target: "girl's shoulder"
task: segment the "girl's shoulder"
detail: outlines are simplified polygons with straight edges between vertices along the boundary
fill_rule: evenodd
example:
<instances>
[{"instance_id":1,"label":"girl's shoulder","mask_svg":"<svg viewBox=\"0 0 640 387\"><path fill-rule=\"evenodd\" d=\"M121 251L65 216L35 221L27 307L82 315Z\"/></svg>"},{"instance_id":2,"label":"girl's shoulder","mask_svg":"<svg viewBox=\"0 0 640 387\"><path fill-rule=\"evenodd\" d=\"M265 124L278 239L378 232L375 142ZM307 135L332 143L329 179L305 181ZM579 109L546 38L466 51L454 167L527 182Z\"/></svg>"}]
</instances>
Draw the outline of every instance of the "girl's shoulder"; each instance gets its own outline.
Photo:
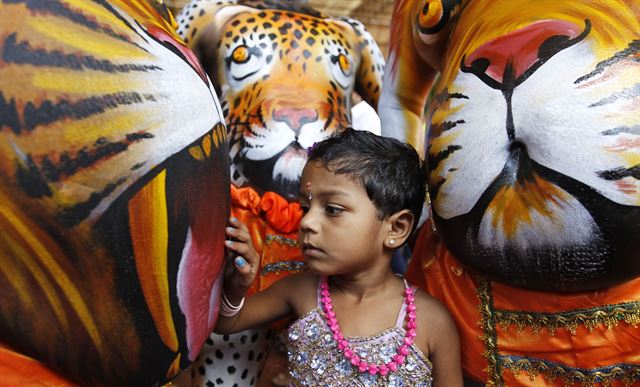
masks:
<instances>
[{"instance_id":1,"label":"girl's shoulder","mask_svg":"<svg viewBox=\"0 0 640 387\"><path fill-rule=\"evenodd\" d=\"M304 272L292 274L277 282L282 287L279 292L284 292L298 314L304 314L300 312L315 308L317 305L317 300L319 277L312 273Z\"/></svg>"},{"instance_id":2,"label":"girl's shoulder","mask_svg":"<svg viewBox=\"0 0 640 387\"><path fill-rule=\"evenodd\" d=\"M308 272L300 272L288 276L279 281L285 282L287 287L295 287L296 290L317 290L319 282L319 276L315 274Z\"/></svg>"},{"instance_id":3,"label":"girl's shoulder","mask_svg":"<svg viewBox=\"0 0 640 387\"><path fill-rule=\"evenodd\" d=\"M441 301L418 288L416 292L415 298L417 321L419 325L425 327L430 336L437 336L444 332L448 331L452 329L455 330L455 323L449 310L445 307Z\"/></svg>"},{"instance_id":4,"label":"girl's shoulder","mask_svg":"<svg viewBox=\"0 0 640 387\"><path fill-rule=\"evenodd\" d=\"M417 345L422 344L426 350L425 354L427 354L433 365L434 377L434 383L438 380L448 379L456 381L455 385L461 385L460 362L460 343L456 325L451 314L443 304L437 299L420 290L416 294L416 310L418 330Z\"/></svg>"},{"instance_id":5,"label":"girl's shoulder","mask_svg":"<svg viewBox=\"0 0 640 387\"><path fill-rule=\"evenodd\" d=\"M274 286L276 285L282 288L288 289L293 288L299 290L312 289L316 289L318 285L319 281L319 277L313 273L305 272L298 272L300 273L291 274L275 282Z\"/></svg>"}]
</instances>

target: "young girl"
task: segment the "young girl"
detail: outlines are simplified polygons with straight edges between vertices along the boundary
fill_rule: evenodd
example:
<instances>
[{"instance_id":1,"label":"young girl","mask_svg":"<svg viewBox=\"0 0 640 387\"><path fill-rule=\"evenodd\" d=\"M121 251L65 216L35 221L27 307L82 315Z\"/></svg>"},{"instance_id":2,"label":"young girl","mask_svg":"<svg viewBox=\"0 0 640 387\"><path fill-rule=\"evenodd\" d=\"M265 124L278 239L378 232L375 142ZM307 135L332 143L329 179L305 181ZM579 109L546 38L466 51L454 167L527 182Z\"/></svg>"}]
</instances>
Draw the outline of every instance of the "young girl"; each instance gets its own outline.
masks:
<instances>
[{"instance_id":1,"label":"young girl","mask_svg":"<svg viewBox=\"0 0 640 387\"><path fill-rule=\"evenodd\" d=\"M423 165L413 148L396 140L377 136L363 131L348 130L318 144L312 149L302 175L300 203L304 215L301 221L299 241L310 271L282 279L266 290L244 300L244 293L257 274L258 259L246 227L233 218L227 232L231 240L226 241L228 248L238 254L224 287L219 319L215 328L216 333L233 333L289 316L298 318L288 329L289 366L292 386L432 386L462 386L458 337L454 323L446 309L435 299L409 285L391 271L390 262L393 251L404 244L415 227L425 196Z\"/></svg>"}]
</instances>

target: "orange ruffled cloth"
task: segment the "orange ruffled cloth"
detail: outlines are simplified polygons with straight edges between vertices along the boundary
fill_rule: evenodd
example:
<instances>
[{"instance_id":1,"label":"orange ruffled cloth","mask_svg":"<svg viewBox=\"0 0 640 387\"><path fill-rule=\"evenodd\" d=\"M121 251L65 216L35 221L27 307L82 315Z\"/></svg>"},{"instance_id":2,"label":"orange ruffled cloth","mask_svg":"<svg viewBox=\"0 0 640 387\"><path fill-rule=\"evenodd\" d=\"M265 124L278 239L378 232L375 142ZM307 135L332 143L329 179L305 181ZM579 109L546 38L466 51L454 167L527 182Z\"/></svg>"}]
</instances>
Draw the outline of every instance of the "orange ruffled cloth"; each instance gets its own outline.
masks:
<instances>
[{"instance_id":1,"label":"orange ruffled cloth","mask_svg":"<svg viewBox=\"0 0 640 387\"><path fill-rule=\"evenodd\" d=\"M469 272L454 258L428 224L421 230L407 274L408 280L441 300L453 315L460 335L463 369L466 376L491 386L497 385L516 386L565 386L569 385L596 386L640 386L640 277L607 290L566 294L526 290L488 281Z\"/></svg>"},{"instance_id":2,"label":"orange ruffled cloth","mask_svg":"<svg viewBox=\"0 0 640 387\"><path fill-rule=\"evenodd\" d=\"M231 214L247 226L252 237L254 246L261 257L258 275L248 292L249 295L264 290L279 279L287 275L306 269L301 251L297 241L300 222L302 212L298 203L288 201L274 192L267 192L261 197L253 188L247 187L239 188L231 184Z\"/></svg>"}]
</instances>

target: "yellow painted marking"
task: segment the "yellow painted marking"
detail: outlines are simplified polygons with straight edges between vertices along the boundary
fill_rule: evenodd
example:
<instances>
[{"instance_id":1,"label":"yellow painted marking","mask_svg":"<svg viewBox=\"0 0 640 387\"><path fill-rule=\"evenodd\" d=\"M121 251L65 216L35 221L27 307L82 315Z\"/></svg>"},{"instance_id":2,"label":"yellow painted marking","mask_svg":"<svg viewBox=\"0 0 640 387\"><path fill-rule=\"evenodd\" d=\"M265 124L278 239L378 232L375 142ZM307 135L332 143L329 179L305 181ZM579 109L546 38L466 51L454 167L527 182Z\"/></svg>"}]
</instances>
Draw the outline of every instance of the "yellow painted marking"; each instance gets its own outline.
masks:
<instances>
[{"instance_id":1,"label":"yellow painted marking","mask_svg":"<svg viewBox=\"0 0 640 387\"><path fill-rule=\"evenodd\" d=\"M136 111L131 111L131 108L126 111L117 111L109 112L108 117L108 125L102 126L96 125L96 117L90 117L81 120L67 121L60 123L60 128L59 132L63 133L59 149L67 149L71 146L75 146L78 149L84 146L90 146L100 137L119 138L130 132L136 123L138 127L155 127L146 123L147 117L143 114L146 110ZM50 128L51 132L55 132L57 128L52 125Z\"/></svg>"},{"instance_id":2,"label":"yellow painted marking","mask_svg":"<svg viewBox=\"0 0 640 387\"><path fill-rule=\"evenodd\" d=\"M436 138L431 140L431 145L430 154L436 154L445 149L450 145L456 145L454 142L458 136L459 133L450 133L450 134ZM443 175L443 171L446 167L447 170L450 167L446 160L444 160L438 164L437 168L431 171L432 175L433 174ZM453 157L455 152L448 156ZM460 152L464 150L459 150L456 152Z\"/></svg>"},{"instance_id":3,"label":"yellow painted marking","mask_svg":"<svg viewBox=\"0 0 640 387\"><path fill-rule=\"evenodd\" d=\"M218 127L214 127L211 134L213 139L214 144L216 148L219 148L219 141L220 143L219 134L217 128Z\"/></svg>"},{"instance_id":4,"label":"yellow painted marking","mask_svg":"<svg viewBox=\"0 0 640 387\"><path fill-rule=\"evenodd\" d=\"M209 157L211 153L211 136L210 134L206 134L203 139L202 143L202 147L207 158L208 157Z\"/></svg>"},{"instance_id":5,"label":"yellow painted marking","mask_svg":"<svg viewBox=\"0 0 640 387\"><path fill-rule=\"evenodd\" d=\"M167 372L167 378L171 378L177 375L181 371L180 366L181 353L178 353L175 358Z\"/></svg>"},{"instance_id":6,"label":"yellow painted marking","mask_svg":"<svg viewBox=\"0 0 640 387\"><path fill-rule=\"evenodd\" d=\"M122 30L125 31L123 22L112 13L97 3L92 1L80 0L71 0L69 2L70 8L77 12L82 13L86 16L96 18L100 24L107 25L115 30L115 27L123 26ZM105 39L110 37L105 35Z\"/></svg>"},{"instance_id":7,"label":"yellow painted marking","mask_svg":"<svg viewBox=\"0 0 640 387\"><path fill-rule=\"evenodd\" d=\"M173 320L169 299L168 266L167 258L168 240L168 219L165 187L166 181L166 170L163 170L134 196L129 202L129 222L130 232L138 275L145 299L161 339L168 348L173 351L178 351L178 341Z\"/></svg>"},{"instance_id":8,"label":"yellow painted marking","mask_svg":"<svg viewBox=\"0 0 640 387\"><path fill-rule=\"evenodd\" d=\"M45 72L38 72L33 75L32 84L41 89L50 91L59 91L67 93L106 94L121 92L140 91L148 87L143 78L138 76L117 77L112 74L99 72L81 73L71 70L50 68Z\"/></svg>"},{"instance_id":9,"label":"yellow painted marking","mask_svg":"<svg viewBox=\"0 0 640 387\"><path fill-rule=\"evenodd\" d=\"M629 168L636 166L640 164L640 153L634 152L628 151L630 152L625 152L623 156L621 157L624 159L626 167Z\"/></svg>"},{"instance_id":10,"label":"yellow painted marking","mask_svg":"<svg viewBox=\"0 0 640 387\"><path fill-rule=\"evenodd\" d=\"M432 125L434 125L446 121L451 120L450 117L451 116L458 112L462 109L463 105L458 105L454 107L450 107L450 103L446 103L447 106L442 106L436 110L431 118Z\"/></svg>"},{"instance_id":11,"label":"yellow painted marking","mask_svg":"<svg viewBox=\"0 0 640 387\"><path fill-rule=\"evenodd\" d=\"M189 148L189 152L194 159L201 161L205 159L205 157L202 149L199 145L195 145Z\"/></svg>"},{"instance_id":12,"label":"yellow painted marking","mask_svg":"<svg viewBox=\"0 0 640 387\"><path fill-rule=\"evenodd\" d=\"M222 124L220 123L215 125L217 126L220 133L220 138L225 142L227 142L227 132L226 127Z\"/></svg>"},{"instance_id":13,"label":"yellow painted marking","mask_svg":"<svg viewBox=\"0 0 640 387\"><path fill-rule=\"evenodd\" d=\"M0 265L0 273L4 274L4 278L13 289L17 292L19 299L19 303L32 311L35 311L33 298L31 296L30 287L31 283L27 281L27 277L24 273L24 268L16 262L16 259L22 261L25 254L20 247L15 240L4 233L1 233L0 238L5 244L0 243L0 248L7 246L9 248L0 249L0 255L13 258L9 259L4 259L2 265Z\"/></svg>"},{"instance_id":14,"label":"yellow painted marking","mask_svg":"<svg viewBox=\"0 0 640 387\"><path fill-rule=\"evenodd\" d=\"M489 206L488 210L493 212L492 226L496 229L502 229L507 238L513 239L523 224L533 224L532 212L536 211L540 216L556 221L556 216L552 211L551 203L558 205L565 201L566 195L553 184L536 176L534 182L519 183L514 186L505 186L496 194Z\"/></svg>"},{"instance_id":15,"label":"yellow painted marking","mask_svg":"<svg viewBox=\"0 0 640 387\"><path fill-rule=\"evenodd\" d=\"M69 323L61 301L56 292L53 285L49 280L44 272L39 268L38 264L27 250L21 246L19 242L4 232L2 238L8 247L10 247L11 253L21 261L33 277L38 285L42 290L50 306L67 335L69 331ZM9 267L9 260L5 260L0 266L0 270L5 271L5 276L11 281L20 281L22 284L15 287L24 299L28 298L30 300L25 303L31 306L30 293L28 288L34 284L28 284L23 281L27 278L21 275L17 275L18 271Z\"/></svg>"},{"instance_id":16,"label":"yellow painted marking","mask_svg":"<svg viewBox=\"0 0 640 387\"><path fill-rule=\"evenodd\" d=\"M102 352L102 340L96 325L88 308L83 299L81 294L75 286L67 274L58 264L55 259L50 253L49 249L33 234L28 226L17 216L7 208L0 206L0 216L4 217L22 237L25 243L30 246L42 265L46 268L52 277L55 278L60 288L67 298L77 315L81 323L88 333L99 352Z\"/></svg>"},{"instance_id":17,"label":"yellow painted marking","mask_svg":"<svg viewBox=\"0 0 640 387\"><path fill-rule=\"evenodd\" d=\"M140 48L109 36L102 32L92 30L86 27L64 20L45 18L27 18L27 24L36 31L50 38L55 41L65 44L77 50L78 53L95 55L98 58L104 58L114 61L118 59L122 59L129 63L137 59L148 58L149 54L140 49ZM72 54L71 50L66 54Z\"/></svg>"}]
</instances>

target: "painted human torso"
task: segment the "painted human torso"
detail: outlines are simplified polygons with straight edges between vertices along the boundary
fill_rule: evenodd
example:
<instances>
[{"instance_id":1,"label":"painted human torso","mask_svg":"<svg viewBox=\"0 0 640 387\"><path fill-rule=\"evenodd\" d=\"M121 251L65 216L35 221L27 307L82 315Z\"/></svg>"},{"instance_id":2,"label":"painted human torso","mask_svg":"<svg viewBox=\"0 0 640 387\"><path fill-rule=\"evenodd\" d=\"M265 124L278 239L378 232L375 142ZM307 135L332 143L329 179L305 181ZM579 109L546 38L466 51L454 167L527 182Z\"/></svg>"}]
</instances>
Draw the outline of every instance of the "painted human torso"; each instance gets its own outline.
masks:
<instances>
[{"instance_id":1,"label":"painted human torso","mask_svg":"<svg viewBox=\"0 0 640 387\"><path fill-rule=\"evenodd\" d=\"M436 23L438 13L429 13L441 3L436 1L401 2L411 17L417 52L409 64L400 60L408 42L398 42L389 66L398 68L396 87L407 74L421 73L417 78L435 79L425 73L441 71L431 90L424 117L428 129L426 141L431 201L435 223L446 244L462 263L492 279L512 285L545 290L586 290L611 286L640 275L636 236L640 233L639 125L638 102L640 10L636 1L581 2L523 1L513 2L443 2L442 23ZM421 129L417 126L404 126L409 132Z\"/></svg>"},{"instance_id":2,"label":"painted human torso","mask_svg":"<svg viewBox=\"0 0 640 387\"><path fill-rule=\"evenodd\" d=\"M229 130L232 181L238 186L251 186L259 192L273 191L290 200L297 198L300 173L306 159L306 148L351 125L351 94L355 90L372 106L376 106L380 91L384 60L376 43L361 23L354 19L328 17L308 7L289 2L234 1L214 2L195 1L186 6L178 18L180 25L179 32L198 54L220 93L224 114Z\"/></svg>"},{"instance_id":3,"label":"painted human torso","mask_svg":"<svg viewBox=\"0 0 640 387\"><path fill-rule=\"evenodd\" d=\"M420 231L407 275L448 306L460 331L464 376L490 386L636 385L640 380L640 359L637 336L640 308L638 244L640 225L638 102L640 11L638 1L471 1L399 0L396 4L380 114L385 134L409 139L427 155L434 226L428 223Z\"/></svg>"},{"instance_id":4,"label":"painted human torso","mask_svg":"<svg viewBox=\"0 0 640 387\"><path fill-rule=\"evenodd\" d=\"M151 385L165 382L194 360L216 320L219 286L214 286L222 269L224 228L229 208L227 142L221 109L211 84L190 50L182 44L161 1L105 1L93 3L83 1L3 2L0 6L0 53L0 262L0 341L17 351L33 357L70 380L83 385Z\"/></svg>"}]
</instances>

